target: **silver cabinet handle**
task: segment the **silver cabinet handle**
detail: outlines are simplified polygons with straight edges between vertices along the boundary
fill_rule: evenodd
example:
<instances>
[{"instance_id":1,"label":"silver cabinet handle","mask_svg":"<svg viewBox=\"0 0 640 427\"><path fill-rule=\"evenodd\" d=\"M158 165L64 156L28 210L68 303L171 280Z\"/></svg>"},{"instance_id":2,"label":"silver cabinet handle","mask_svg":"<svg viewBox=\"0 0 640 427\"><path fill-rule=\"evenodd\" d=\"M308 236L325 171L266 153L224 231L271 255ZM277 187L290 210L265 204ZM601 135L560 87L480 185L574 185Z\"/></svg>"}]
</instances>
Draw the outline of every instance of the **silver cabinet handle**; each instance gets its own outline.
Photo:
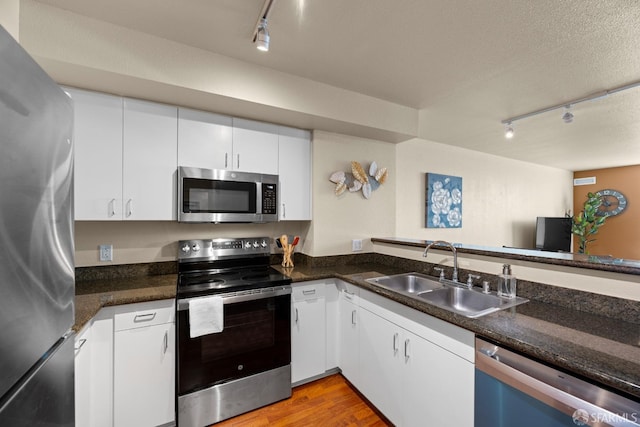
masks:
<instances>
[{"instance_id":1,"label":"silver cabinet handle","mask_svg":"<svg viewBox=\"0 0 640 427\"><path fill-rule=\"evenodd\" d=\"M237 157L237 167L235 168L240 169L240 154L238 154Z\"/></svg>"},{"instance_id":2,"label":"silver cabinet handle","mask_svg":"<svg viewBox=\"0 0 640 427\"><path fill-rule=\"evenodd\" d=\"M156 312L152 312L154 313L140 314L135 316L134 318L134 322L143 322L150 321L154 319L156 315Z\"/></svg>"},{"instance_id":3,"label":"silver cabinet handle","mask_svg":"<svg viewBox=\"0 0 640 427\"><path fill-rule=\"evenodd\" d=\"M409 353L409 349L410 339L406 339L404 343L404 352L405 360L408 360L410 356Z\"/></svg>"},{"instance_id":4,"label":"silver cabinet handle","mask_svg":"<svg viewBox=\"0 0 640 427\"><path fill-rule=\"evenodd\" d=\"M356 310L352 310L352 312L351 321L352 325L356 325Z\"/></svg>"},{"instance_id":5,"label":"silver cabinet handle","mask_svg":"<svg viewBox=\"0 0 640 427\"><path fill-rule=\"evenodd\" d=\"M284 202L282 205L282 209L283 213L282 214L282 218L286 218L286 207Z\"/></svg>"},{"instance_id":6,"label":"silver cabinet handle","mask_svg":"<svg viewBox=\"0 0 640 427\"><path fill-rule=\"evenodd\" d=\"M225 169L228 168L228 154L229 153L225 152L225 161L224 165Z\"/></svg>"},{"instance_id":7,"label":"silver cabinet handle","mask_svg":"<svg viewBox=\"0 0 640 427\"><path fill-rule=\"evenodd\" d=\"M78 340L74 349L76 351L78 351L83 347L87 340L83 338L83 339Z\"/></svg>"},{"instance_id":8,"label":"silver cabinet handle","mask_svg":"<svg viewBox=\"0 0 640 427\"><path fill-rule=\"evenodd\" d=\"M313 295L317 292L316 291L315 289L311 289L309 290L303 290L303 295Z\"/></svg>"},{"instance_id":9,"label":"silver cabinet handle","mask_svg":"<svg viewBox=\"0 0 640 427\"><path fill-rule=\"evenodd\" d=\"M398 347L397 342L399 337L398 333L394 333L393 338L393 350L394 354L397 353L398 349Z\"/></svg>"},{"instance_id":10,"label":"silver cabinet handle","mask_svg":"<svg viewBox=\"0 0 640 427\"><path fill-rule=\"evenodd\" d=\"M114 198L115 199L111 199L108 205L108 216L111 217L115 216L115 205L116 199Z\"/></svg>"},{"instance_id":11,"label":"silver cabinet handle","mask_svg":"<svg viewBox=\"0 0 640 427\"><path fill-rule=\"evenodd\" d=\"M352 300L355 294L355 293L348 292L347 290L344 290L342 291L346 299L347 298L348 300Z\"/></svg>"},{"instance_id":12,"label":"silver cabinet handle","mask_svg":"<svg viewBox=\"0 0 640 427\"><path fill-rule=\"evenodd\" d=\"M163 354L167 354L166 353L168 349L168 331L165 331L163 345Z\"/></svg>"},{"instance_id":13,"label":"silver cabinet handle","mask_svg":"<svg viewBox=\"0 0 640 427\"><path fill-rule=\"evenodd\" d=\"M295 308L295 323L298 324L299 319L299 315L298 308Z\"/></svg>"},{"instance_id":14,"label":"silver cabinet handle","mask_svg":"<svg viewBox=\"0 0 640 427\"><path fill-rule=\"evenodd\" d=\"M128 199L127 204L127 217L131 217L132 213L132 199Z\"/></svg>"}]
</instances>

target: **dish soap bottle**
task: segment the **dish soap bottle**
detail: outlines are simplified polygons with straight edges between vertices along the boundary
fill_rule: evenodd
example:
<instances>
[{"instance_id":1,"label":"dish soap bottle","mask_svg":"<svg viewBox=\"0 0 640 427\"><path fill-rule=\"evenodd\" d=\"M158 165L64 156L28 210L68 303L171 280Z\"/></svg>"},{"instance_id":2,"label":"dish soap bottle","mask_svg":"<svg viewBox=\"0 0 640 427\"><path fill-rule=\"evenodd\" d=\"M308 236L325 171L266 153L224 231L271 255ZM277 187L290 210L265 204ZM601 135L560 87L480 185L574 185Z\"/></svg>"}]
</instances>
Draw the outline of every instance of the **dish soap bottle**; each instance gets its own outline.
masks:
<instances>
[{"instance_id":1,"label":"dish soap bottle","mask_svg":"<svg viewBox=\"0 0 640 427\"><path fill-rule=\"evenodd\" d=\"M499 296L507 298L516 298L516 278L512 275L511 268L510 264L504 264L502 273L499 278L498 295Z\"/></svg>"}]
</instances>

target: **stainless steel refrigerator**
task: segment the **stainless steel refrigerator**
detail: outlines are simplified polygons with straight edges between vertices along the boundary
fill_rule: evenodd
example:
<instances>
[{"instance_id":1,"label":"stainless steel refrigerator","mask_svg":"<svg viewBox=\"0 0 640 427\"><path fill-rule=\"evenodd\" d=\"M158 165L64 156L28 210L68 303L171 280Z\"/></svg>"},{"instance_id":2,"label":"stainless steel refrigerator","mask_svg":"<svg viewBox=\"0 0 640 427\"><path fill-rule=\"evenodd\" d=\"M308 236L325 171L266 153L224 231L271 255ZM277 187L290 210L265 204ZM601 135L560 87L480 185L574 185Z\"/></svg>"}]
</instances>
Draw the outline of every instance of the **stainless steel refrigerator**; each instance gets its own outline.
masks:
<instances>
[{"instance_id":1,"label":"stainless steel refrigerator","mask_svg":"<svg viewBox=\"0 0 640 427\"><path fill-rule=\"evenodd\" d=\"M69 98L0 25L0 426L14 427L29 426L74 426L74 338L71 330L74 320L73 183L73 155L72 146L73 108Z\"/></svg>"}]
</instances>

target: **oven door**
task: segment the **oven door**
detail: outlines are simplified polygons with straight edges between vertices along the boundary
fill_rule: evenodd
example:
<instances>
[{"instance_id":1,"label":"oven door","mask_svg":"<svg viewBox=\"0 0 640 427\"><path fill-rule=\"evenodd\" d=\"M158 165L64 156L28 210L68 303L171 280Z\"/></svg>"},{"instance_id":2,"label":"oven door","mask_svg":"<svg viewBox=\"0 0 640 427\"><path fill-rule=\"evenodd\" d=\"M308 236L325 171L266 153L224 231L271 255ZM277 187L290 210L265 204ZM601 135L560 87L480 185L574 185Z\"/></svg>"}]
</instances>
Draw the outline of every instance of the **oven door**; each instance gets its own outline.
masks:
<instances>
[{"instance_id":1,"label":"oven door","mask_svg":"<svg viewBox=\"0 0 640 427\"><path fill-rule=\"evenodd\" d=\"M178 395L182 395L237 379L289 365L291 360L291 334L290 330L291 306L291 286L282 286L276 288L248 291L238 294L223 295L224 323L222 332L191 338L189 332L189 299L178 300L177 308L178 352Z\"/></svg>"}]
</instances>

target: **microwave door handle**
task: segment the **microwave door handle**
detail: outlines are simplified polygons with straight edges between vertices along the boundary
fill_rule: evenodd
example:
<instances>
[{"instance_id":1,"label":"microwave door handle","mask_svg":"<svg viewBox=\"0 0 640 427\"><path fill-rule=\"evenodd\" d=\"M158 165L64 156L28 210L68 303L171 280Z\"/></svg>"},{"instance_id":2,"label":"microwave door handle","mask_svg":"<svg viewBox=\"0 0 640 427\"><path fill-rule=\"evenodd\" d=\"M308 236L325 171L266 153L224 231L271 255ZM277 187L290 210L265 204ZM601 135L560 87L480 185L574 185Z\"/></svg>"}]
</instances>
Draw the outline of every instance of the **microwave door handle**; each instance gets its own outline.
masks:
<instances>
[{"instance_id":1,"label":"microwave door handle","mask_svg":"<svg viewBox=\"0 0 640 427\"><path fill-rule=\"evenodd\" d=\"M235 168L240 169L240 154L237 154L237 167Z\"/></svg>"}]
</instances>

